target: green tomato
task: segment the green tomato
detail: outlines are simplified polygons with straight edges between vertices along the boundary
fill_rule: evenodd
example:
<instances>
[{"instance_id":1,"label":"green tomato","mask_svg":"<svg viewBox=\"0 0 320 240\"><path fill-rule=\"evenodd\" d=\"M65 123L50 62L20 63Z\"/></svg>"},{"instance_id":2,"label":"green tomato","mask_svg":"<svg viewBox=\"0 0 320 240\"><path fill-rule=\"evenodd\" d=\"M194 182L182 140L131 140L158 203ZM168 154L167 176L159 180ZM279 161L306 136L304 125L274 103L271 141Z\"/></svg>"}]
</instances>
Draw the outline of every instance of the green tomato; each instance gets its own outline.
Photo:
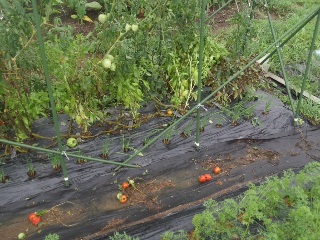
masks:
<instances>
[{"instance_id":1,"label":"green tomato","mask_svg":"<svg viewBox=\"0 0 320 240\"><path fill-rule=\"evenodd\" d=\"M104 59L102 62L102 66L107 69L109 69L111 66L111 60L108 58Z\"/></svg>"},{"instance_id":2,"label":"green tomato","mask_svg":"<svg viewBox=\"0 0 320 240\"><path fill-rule=\"evenodd\" d=\"M18 238L20 240L24 240L26 238L26 234L24 233L19 233Z\"/></svg>"},{"instance_id":3,"label":"green tomato","mask_svg":"<svg viewBox=\"0 0 320 240\"><path fill-rule=\"evenodd\" d=\"M139 27L137 26L139 25L133 24L131 28L133 29L131 30L135 32L138 31Z\"/></svg>"},{"instance_id":4,"label":"green tomato","mask_svg":"<svg viewBox=\"0 0 320 240\"><path fill-rule=\"evenodd\" d=\"M77 115L75 119L77 124L80 125L82 121L82 120L81 116Z\"/></svg>"},{"instance_id":5,"label":"green tomato","mask_svg":"<svg viewBox=\"0 0 320 240\"><path fill-rule=\"evenodd\" d=\"M132 28L132 26L128 24L126 24L125 29L126 32L130 31Z\"/></svg>"},{"instance_id":6,"label":"green tomato","mask_svg":"<svg viewBox=\"0 0 320 240\"><path fill-rule=\"evenodd\" d=\"M113 63L112 62L110 69L111 71L115 71L116 69L116 65Z\"/></svg>"},{"instance_id":7,"label":"green tomato","mask_svg":"<svg viewBox=\"0 0 320 240\"><path fill-rule=\"evenodd\" d=\"M108 54L107 53L106 58L110 59L111 62L114 61L114 57L112 55Z\"/></svg>"},{"instance_id":8,"label":"green tomato","mask_svg":"<svg viewBox=\"0 0 320 240\"><path fill-rule=\"evenodd\" d=\"M108 20L108 16L104 14L100 14L98 17L99 22L103 24L104 23Z\"/></svg>"},{"instance_id":9,"label":"green tomato","mask_svg":"<svg viewBox=\"0 0 320 240\"><path fill-rule=\"evenodd\" d=\"M64 108L65 113L69 113L69 109L70 110L68 105L67 104Z\"/></svg>"},{"instance_id":10,"label":"green tomato","mask_svg":"<svg viewBox=\"0 0 320 240\"><path fill-rule=\"evenodd\" d=\"M74 138L69 138L67 141L67 145L69 148L73 148L77 146L78 143L76 139Z\"/></svg>"}]
</instances>

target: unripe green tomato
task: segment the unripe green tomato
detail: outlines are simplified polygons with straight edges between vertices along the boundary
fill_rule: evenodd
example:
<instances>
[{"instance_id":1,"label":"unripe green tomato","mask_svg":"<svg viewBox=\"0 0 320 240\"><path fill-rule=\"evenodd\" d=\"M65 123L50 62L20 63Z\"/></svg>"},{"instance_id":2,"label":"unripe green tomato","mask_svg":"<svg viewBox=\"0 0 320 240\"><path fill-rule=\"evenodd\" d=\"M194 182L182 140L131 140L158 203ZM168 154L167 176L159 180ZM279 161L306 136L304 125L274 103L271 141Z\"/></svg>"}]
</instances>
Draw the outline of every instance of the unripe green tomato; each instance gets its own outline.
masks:
<instances>
[{"instance_id":1,"label":"unripe green tomato","mask_svg":"<svg viewBox=\"0 0 320 240\"><path fill-rule=\"evenodd\" d=\"M113 63L112 62L110 69L111 71L115 71L116 69L116 65Z\"/></svg>"},{"instance_id":2,"label":"unripe green tomato","mask_svg":"<svg viewBox=\"0 0 320 240\"><path fill-rule=\"evenodd\" d=\"M112 55L109 54L105 57L109 59L110 59L111 62L113 62L114 58Z\"/></svg>"},{"instance_id":3,"label":"unripe green tomato","mask_svg":"<svg viewBox=\"0 0 320 240\"><path fill-rule=\"evenodd\" d=\"M130 31L132 28L132 26L128 24L126 24L125 29L126 32Z\"/></svg>"},{"instance_id":4,"label":"unripe green tomato","mask_svg":"<svg viewBox=\"0 0 320 240\"><path fill-rule=\"evenodd\" d=\"M139 27L137 26L139 25L133 24L131 28L133 29L131 30L135 32L138 31Z\"/></svg>"},{"instance_id":5,"label":"unripe green tomato","mask_svg":"<svg viewBox=\"0 0 320 240\"><path fill-rule=\"evenodd\" d=\"M70 110L68 105L67 104L64 108L64 111L67 113L69 113L69 109Z\"/></svg>"},{"instance_id":6,"label":"unripe green tomato","mask_svg":"<svg viewBox=\"0 0 320 240\"><path fill-rule=\"evenodd\" d=\"M24 240L26 238L26 234L25 233L21 233L18 235L18 239L20 240Z\"/></svg>"},{"instance_id":7,"label":"unripe green tomato","mask_svg":"<svg viewBox=\"0 0 320 240\"><path fill-rule=\"evenodd\" d=\"M108 16L104 14L100 14L98 17L98 21L103 24L103 23L107 22L108 18Z\"/></svg>"},{"instance_id":8,"label":"unripe green tomato","mask_svg":"<svg viewBox=\"0 0 320 240\"><path fill-rule=\"evenodd\" d=\"M81 124L82 120L81 116L77 115L75 121L76 119L76 122L79 126Z\"/></svg>"},{"instance_id":9,"label":"unripe green tomato","mask_svg":"<svg viewBox=\"0 0 320 240\"><path fill-rule=\"evenodd\" d=\"M107 69L109 69L111 66L111 60L107 58L102 61L102 66Z\"/></svg>"}]
</instances>

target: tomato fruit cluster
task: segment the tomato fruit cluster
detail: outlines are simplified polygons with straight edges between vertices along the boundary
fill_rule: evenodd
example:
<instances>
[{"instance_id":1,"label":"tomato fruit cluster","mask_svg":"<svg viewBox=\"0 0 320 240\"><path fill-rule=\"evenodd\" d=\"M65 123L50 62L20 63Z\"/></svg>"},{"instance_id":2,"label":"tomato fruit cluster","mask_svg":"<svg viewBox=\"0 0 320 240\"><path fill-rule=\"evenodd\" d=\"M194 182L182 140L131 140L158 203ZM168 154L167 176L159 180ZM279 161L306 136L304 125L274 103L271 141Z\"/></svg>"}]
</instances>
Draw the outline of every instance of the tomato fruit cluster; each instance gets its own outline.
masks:
<instances>
[{"instance_id":1,"label":"tomato fruit cluster","mask_svg":"<svg viewBox=\"0 0 320 240\"><path fill-rule=\"evenodd\" d=\"M36 213L31 213L30 215L29 213L28 219L34 226L38 226L38 225L41 221L40 215L39 217Z\"/></svg>"},{"instance_id":2,"label":"tomato fruit cluster","mask_svg":"<svg viewBox=\"0 0 320 240\"><path fill-rule=\"evenodd\" d=\"M200 183L204 183L209 181L212 180L212 176L209 174L204 174L200 176L199 177L199 181Z\"/></svg>"}]
</instances>

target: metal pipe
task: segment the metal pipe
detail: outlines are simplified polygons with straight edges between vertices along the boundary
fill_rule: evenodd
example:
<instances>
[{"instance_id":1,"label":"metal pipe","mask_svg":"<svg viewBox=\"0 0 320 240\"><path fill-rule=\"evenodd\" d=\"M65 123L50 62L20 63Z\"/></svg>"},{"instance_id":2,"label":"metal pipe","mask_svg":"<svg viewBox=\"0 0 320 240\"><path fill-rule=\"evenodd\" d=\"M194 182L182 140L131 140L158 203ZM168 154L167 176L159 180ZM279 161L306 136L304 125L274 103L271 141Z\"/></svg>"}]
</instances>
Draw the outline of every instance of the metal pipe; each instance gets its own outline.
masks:
<instances>
[{"instance_id":1,"label":"metal pipe","mask_svg":"<svg viewBox=\"0 0 320 240\"><path fill-rule=\"evenodd\" d=\"M195 144L197 149L199 150L200 131L201 125L200 119L201 115L201 111L200 107L202 86L202 69L203 61L204 43L204 39L205 31L204 33L205 27L204 29L205 21L206 10L205 8L206 4L206 0L202 0L201 16L200 29L200 37L199 58L198 71L197 100L197 110L196 129L196 140Z\"/></svg>"},{"instance_id":2,"label":"metal pipe","mask_svg":"<svg viewBox=\"0 0 320 240\"><path fill-rule=\"evenodd\" d=\"M54 123L55 133L56 131L58 146L61 153L63 150L61 137L59 129L59 126L57 114L55 107L54 97L53 96L49 74L49 70L47 64L44 46L44 42L43 37L41 33L40 22L39 14L38 13L36 0L32 0L33 11L34 19L36 27L38 40L41 59L42 60L43 70L45 75L45 79L47 87L48 94L50 99L50 104ZM70 183L69 182L65 159L62 157L60 157L60 161L62 169L65 182L65 186L68 187Z\"/></svg>"},{"instance_id":3,"label":"metal pipe","mask_svg":"<svg viewBox=\"0 0 320 240\"><path fill-rule=\"evenodd\" d=\"M294 103L292 98L288 80L284 65L281 50L283 49L276 44L275 45L276 49L280 64L281 68L281 69L285 83L287 92L289 97L290 102L293 114L294 116L295 114ZM265 0L265 5L268 18L268 20L273 38L276 43L277 40L276 34L272 23L272 21L271 16L269 11L268 6L267 0Z\"/></svg>"},{"instance_id":4,"label":"metal pipe","mask_svg":"<svg viewBox=\"0 0 320 240\"><path fill-rule=\"evenodd\" d=\"M86 159L88 160L100 162L104 163L111 164L128 167L137 168L138 166L136 165L128 164L106 160L89 157L75 154L71 153L68 153L64 151L59 152L61 151L52 150L34 146L32 146L21 143L11 141L2 139L0 139L0 142L6 144L10 145L17 146L34 150L42 152L67 156L78 158Z\"/></svg>"},{"instance_id":5,"label":"metal pipe","mask_svg":"<svg viewBox=\"0 0 320 240\"><path fill-rule=\"evenodd\" d=\"M300 110L303 94L303 93L305 89L306 81L308 77L311 64L312 60L312 55L314 50L315 42L318 36L320 20L320 10L319 8L317 20L316 22L312 40L309 52L308 59L306 65L306 69L304 75L303 81L299 97L297 108L295 115L295 122L297 125L297 120Z\"/></svg>"}]
</instances>

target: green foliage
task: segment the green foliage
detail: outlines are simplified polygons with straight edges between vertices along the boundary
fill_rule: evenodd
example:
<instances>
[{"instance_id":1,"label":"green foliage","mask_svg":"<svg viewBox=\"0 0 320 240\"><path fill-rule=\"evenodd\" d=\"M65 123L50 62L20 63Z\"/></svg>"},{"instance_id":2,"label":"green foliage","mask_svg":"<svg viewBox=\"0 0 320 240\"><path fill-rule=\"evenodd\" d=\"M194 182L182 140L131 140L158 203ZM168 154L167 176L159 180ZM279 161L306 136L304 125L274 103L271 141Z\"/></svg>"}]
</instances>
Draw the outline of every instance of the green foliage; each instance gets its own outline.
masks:
<instances>
[{"instance_id":1,"label":"green foliage","mask_svg":"<svg viewBox=\"0 0 320 240\"><path fill-rule=\"evenodd\" d=\"M320 219L319 215L320 205L319 196L320 198L320 178L319 174L320 168L320 164L316 162L308 164L300 173L295 174L291 171L286 171L282 178L274 177L270 178L258 187L253 184L249 185L249 189L242 195L234 199L227 199L220 203L210 200L205 203L206 208L204 212L195 215L193 220L194 228L194 239L230 239L234 238L249 239L253 239L256 234L263 236L267 239L305 239L306 235L310 239L316 239L320 232L318 227Z\"/></svg>"},{"instance_id":2,"label":"green foliage","mask_svg":"<svg viewBox=\"0 0 320 240\"><path fill-rule=\"evenodd\" d=\"M115 232L114 235L109 237L110 240L138 240L138 238L134 238L130 236L125 233L123 233Z\"/></svg>"},{"instance_id":3,"label":"green foliage","mask_svg":"<svg viewBox=\"0 0 320 240\"><path fill-rule=\"evenodd\" d=\"M313 125L319 125L320 123L320 105L308 99L304 99L301 103L301 107L300 109L301 115L308 119Z\"/></svg>"},{"instance_id":4,"label":"green foliage","mask_svg":"<svg viewBox=\"0 0 320 240\"><path fill-rule=\"evenodd\" d=\"M188 240L189 238L187 233L182 230L179 231L175 233L173 232L169 232L169 231L164 233L163 235L162 233L161 240Z\"/></svg>"},{"instance_id":5,"label":"green foliage","mask_svg":"<svg viewBox=\"0 0 320 240\"><path fill-rule=\"evenodd\" d=\"M44 240L59 240L60 238L60 236L59 235L54 233L55 234L48 234L45 238Z\"/></svg>"}]
</instances>

